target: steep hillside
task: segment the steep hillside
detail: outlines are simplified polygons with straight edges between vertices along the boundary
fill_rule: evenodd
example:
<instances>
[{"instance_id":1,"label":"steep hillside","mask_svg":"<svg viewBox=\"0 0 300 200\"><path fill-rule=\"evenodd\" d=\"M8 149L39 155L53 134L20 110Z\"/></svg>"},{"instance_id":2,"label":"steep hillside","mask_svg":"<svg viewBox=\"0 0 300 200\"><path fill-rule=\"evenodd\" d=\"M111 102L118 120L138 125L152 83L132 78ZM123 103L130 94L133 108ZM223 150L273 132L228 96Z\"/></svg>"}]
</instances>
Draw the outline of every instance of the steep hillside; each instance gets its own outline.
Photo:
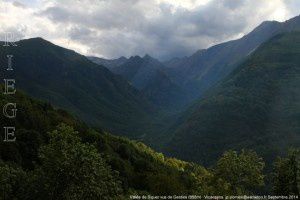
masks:
<instances>
[{"instance_id":1,"label":"steep hillside","mask_svg":"<svg viewBox=\"0 0 300 200\"><path fill-rule=\"evenodd\" d=\"M217 83L224 78L236 68L242 60L257 48L261 44L277 34L294 30L300 30L300 18L299 16L284 22L268 21L264 22L251 32L240 39L219 44L205 50L201 50L189 57L170 62L166 62L170 72L169 73L171 77L191 94L193 94L194 98L198 98L202 94Z\"/></svg>"},{"instance_id":2,"label":"steep hillside","mask_svg":"<svg viewBox=\"0 0 300 200\"><path fill-rule=\"evenodd\" d=\"M15 102L18 107L17 117L9 120L0 114L0 124L16 126L16 142L3 142L3 134L0 135L0 176L1 186L0 196L6 199L68 199L65 195L77 196L71 199L102 199L104 195L108 195L107 199L129 199L129 195L172 195L195 194L212 194L216 191L223 194L231 192L226 181L216 177L209 171L198 165L166 157L162 153L157 153L142 143L132 141L125 138L113 136L100 130L94 130L74 118L65 111L54 109L50 104L32 99L19 92L14 95L5 95L1 92L5 89L1 85L0 105L4 106L7 102ZM101 194L98 198L88 196L95 196ZM76 189L72 190L73 185Z\"/></svg>"},{"instance_id":3,"label":"steep hillside","mask_svg":"<svg viewBox=\"0 0 300 200\"><path fill-rule=\"evenodd\" d=\"M148 99L156 105L157 105L164 109L171 110L178 108L181 108L187 104L189 100L188 95L182 88L172 82L168 76L161 70L157 70L155 75L152 79L148 81L147 86L141 90L142 94Z\"/></svg>"},{"instance_id":4,"label":"steep hillside","mask_svg":"<svg viewBox=\"0 0 300 200\"><path fill-rule=\"evenodd\" d=\"M185 113L181 119L181 123L177 129L174 137L168 146L167 151L171 155L184 159L201 163L208 165L212 164L221 153L226 149L234 149L249 148L254 149L269 161L286 150L289 147L295 146L300 147L300 91L299 87L300 83L300 32L293 32L276 36L261 46L242 64L223 81L218 87L206 94L204 98L194 105Z\"/></svg>"},{"instance_id":5,"label":"steep hillside","mask_svg":"<svg viewBox=\"0 0 300 200\"><path fill-rule=\"evenodd\" d=\"M131 82L133 86L140 90L144 89L148 84L149 80L150 81L157 76L157 71L165 69L162 63L146 54L144 57L134 56L135 57L130 57L127 62L126 62L122 65L118 67L113 68L112 71L113 72L121 75Z\"/></svg>"},{"instance_id":6,"label":"steep hillside","mask_svg":"<svg viewBox=\"0 0 300 200\"><path fill-rule=\"evenodd\" d=\"M1 79L11 77L16 79L17 88L21 89L32 96L46 101L52 103L56 106L63 108L71 112L89 124L98 127L102 127L115 133L134 136L138 135L146 129L149 121L149 114L153 108L142 96L139 91L132 87L121 77L113 74L107 69L90 61L85 57L67 49L62 48L40 38L21 40L16 47L1 48L0 53L1 63L7 63L6 55L13 54L13 59L14 71L9 72L2 68Z\"/></svg>"},{"instance_id":7,"label":"steep hillside","mask_svg":"<svg viewBox=\"0 0 300 200\"><path fill-rule=\"evenodd\" d=\"M164 109L172 109L181 107L185 105L189 101L189 97L185 91L171 80L169 76L166 72L166 67L162 63L148 55L143 57L136 56L129 58L127 62L117 67L111 69L111 71L122 76L126 79L135 87L141 91L146 98L151 100L154 104Z\"/></svg>"}]
</instances>

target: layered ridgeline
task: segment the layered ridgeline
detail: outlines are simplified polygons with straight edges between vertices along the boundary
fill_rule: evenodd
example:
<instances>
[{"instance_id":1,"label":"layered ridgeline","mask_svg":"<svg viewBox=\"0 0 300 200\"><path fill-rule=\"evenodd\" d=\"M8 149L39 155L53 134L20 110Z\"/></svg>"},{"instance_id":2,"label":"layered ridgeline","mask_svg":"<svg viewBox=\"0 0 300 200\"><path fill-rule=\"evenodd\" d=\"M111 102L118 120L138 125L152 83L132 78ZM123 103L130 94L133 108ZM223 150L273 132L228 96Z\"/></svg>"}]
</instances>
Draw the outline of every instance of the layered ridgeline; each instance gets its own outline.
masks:
<instances>
[{"instance_id":1,"label":"layered ridgeline","mask_svg":"<svg viewBox=\"0 0 300 200\"><path fill-rule=\"evenodd\" d=\"M106 59L93 56L88 56L87 58L94 62L94 63L107 67L109 69L111 69L121 65L125 63L128 59L124 57L122 57L115 59Z\"/></svg>"},{"instance_id":2,"label":"layered ridgeline","mask_svg":"<svg viewBox=\"0 0 300 200\"><path fill-rule=\"evenodd\" d=\"M12 63L15 70L10 74L2 67L1 79L10 77L16 79L17 87L34 97L45 100L71 112L81 119L91 125L105 128L115 133L132 136L144 133L150 120L150 114L153 109L145 98L123 78L112 73L107 69L90 61L85 57L67 49L55 45L40 38L19 41L17 47L0 48L1 63L7 63L6 55L10 54L14 56Z\"/></svg>"},{"instance_id":3,"label":"layered ridgeline","mask_svg":"<svg viewBox=\"0 0 300 200\"><path fill-rule=\"evenodd\" d=\"M173 130L176 130L175 136L169 144L166 151L171 155L179 158L209 165L215 161L217 157L221 155L224 150L229 149L234 149L249 148L254 149L261 155L268 160L272 160L275 156L280 154L288 148L293 146L300 147L300 36L300 32L291 32L293 33L281 34L276 36L261 46L242 64L233 72L218 86L205 95L205 97L190 108L182 117Z\"/></svg>"},{"instance_id":4,"label":"layered ridgeline","mask_svg":"<svg viewBox=\"0 0 300 200\"><path fill-rule=\"evenodd\" d=\"M120 75L130 82L130 83L142 93L144 97L148 99L153 103L161 108L166 109L170 109L179 108L185 105L189 101L189 97L187 93L173 81L170 78L166 71L167 70L164 64L148 55L143 56L145 57L135 56L131 57L126 60L122 57L118 59L112 60L100 59L102 58L89 57L90 60L96 63L101 63L114 73Z\"/></svg>"},{"instance_id":5,"label":"layered ridgeline","mask_svg":"<svg viewBox=\"0 0 300 200\"><path fill-rule=\"evenodd\" d=\"M7 119L0 114L0 124L10 124L16 127L16 142L3 142L2 133L0 137L0 196L4 199L84 199L129 199L129 195L137 194L144 195L185 195L189 194L198 195L212 195L239 194L250 193L263 185L263 178L262 171L264 163L254 152L244 151L240 154L231 151L224 154L214 171L210 171L198 165L166 157L160 153L156 153L144 144L113 136L102 131L96 131L89 128L84 124L76 120L65 111L55 109L48 103L37 101L30 98L19 92L14 95L4 95L1 91L0 98L1 107L8 102L17 102L18 110L16 119ZM245 181L237 183L235 174L238 169L243 175ZM245 166L250 164L251 168L245 168ZM279 178L277 184L282 184ZM232 162L232 166L227 164Z\"/></svg>"},{"instance_id":6,"label":"layered ridgeline","mask_svg":"<svg viewBox=\"0 0 300 200\"><path fill-rule=\"evenodd\" d=\"M207 49L199 50L189 57L175 58L165 62L161 62L148 56L142 58L137 56L127 59L123 57L111 60L92 57L88 58L97 64L102 64L115 73L123 76L137 88L143 92L152 102L164 108L169 108L169 110L181 108L188 103L202 96L203 93L208 90L228 75L252 52L261 44L277 34L300 29L300 17L298 16L285 22L267 21L261 24L248 34L239 39L219 44L211 47Z\"/></svg>"},{"instance_id":7,"label":"layered ridgeline","mask_svg":"<svg viewBox=\"0 0 300 200\"><path fill-rule=\"evenodd\" d=\"M284 22L268 21L264 22L247 35L239 39L219 44L206 49L197 51L196 53L189 57L185 57L180 59L173 59L164 63L168 68L168 75L178 84L196 98L202 95L206 91L233 71L245 57L255 50L258 46L277 34L294 30L300 30L300 18L299 16Z\"/></svg>"}]
</instances>

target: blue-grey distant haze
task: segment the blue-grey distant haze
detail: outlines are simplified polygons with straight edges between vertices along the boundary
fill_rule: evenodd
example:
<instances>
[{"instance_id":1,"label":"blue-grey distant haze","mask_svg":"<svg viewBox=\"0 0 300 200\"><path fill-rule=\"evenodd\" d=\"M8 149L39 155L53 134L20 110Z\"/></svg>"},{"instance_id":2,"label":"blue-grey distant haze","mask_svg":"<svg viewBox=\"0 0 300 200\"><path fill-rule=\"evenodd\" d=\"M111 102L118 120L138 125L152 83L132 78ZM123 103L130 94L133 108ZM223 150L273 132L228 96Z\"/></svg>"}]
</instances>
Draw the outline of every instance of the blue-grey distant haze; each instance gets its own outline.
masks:
<instances>
[{"instance_id":1,"label":"blue-grey distant haze","mask_svg":"<svg viewBox=\"0 0 300 200\"><path fill-rule=\"evenodd\" d=\"M21 38L42 37L54 43L77 51L82 54L110 58L116 58L121 56L142 55L148 54L162 60L189 55L200 49L206 48L214 44L241 37L262 22L268 20L284 21L299 14L300 4L299 0L179 0L53 0L24 0L20 1L2 0L0 3L1 33L8 31L16 33Z\"/></svg>"}]
</instances>

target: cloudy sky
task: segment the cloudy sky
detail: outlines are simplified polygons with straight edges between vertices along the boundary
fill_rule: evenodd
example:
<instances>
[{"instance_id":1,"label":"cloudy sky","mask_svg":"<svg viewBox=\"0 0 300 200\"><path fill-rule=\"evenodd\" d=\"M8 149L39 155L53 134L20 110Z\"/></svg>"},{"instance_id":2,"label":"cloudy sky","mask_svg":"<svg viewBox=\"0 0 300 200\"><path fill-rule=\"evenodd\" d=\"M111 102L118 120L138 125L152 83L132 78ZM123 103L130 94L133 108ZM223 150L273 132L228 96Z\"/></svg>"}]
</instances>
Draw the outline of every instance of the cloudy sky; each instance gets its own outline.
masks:
<instances>
[{"instance_id":1,"label":"cloudy sky","mask_svg":"<svg viewBox=\"0 0 300 200\"><path fill-rule=\"evenodd\" d=\"M93 55L108 58L116 58L120 56L143 55L147 53L154 57L164 60L174 57L180 57L192 54L196 50L205 48L218 43L241 37L265 20L272 20L283 21L300 14L300 0L294 0L17 0L0 0L0 33L12 32L20 38L42 37L54 43L74 50L85 55Z\"/></svg>"}]
</instances>

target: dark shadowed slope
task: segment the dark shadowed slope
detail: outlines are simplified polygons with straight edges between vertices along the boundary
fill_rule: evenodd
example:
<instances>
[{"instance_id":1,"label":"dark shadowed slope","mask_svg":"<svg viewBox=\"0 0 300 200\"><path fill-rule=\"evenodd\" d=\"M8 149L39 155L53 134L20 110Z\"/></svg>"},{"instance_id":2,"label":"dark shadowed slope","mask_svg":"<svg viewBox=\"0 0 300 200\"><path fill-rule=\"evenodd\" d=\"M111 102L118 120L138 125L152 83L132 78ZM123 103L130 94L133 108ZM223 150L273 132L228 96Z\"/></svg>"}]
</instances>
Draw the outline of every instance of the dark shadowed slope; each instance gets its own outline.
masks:
<instances>
[{"instance_id":1,"label":"dark shadowed slope","mask_svg":"<svg viewBox=\"0 0 300 200\"><path fill-rule=\"evenodd\" d=\"M48 101L73 113L86 122L92 125L103 127L117 134L129 134L132 136L141 134L147 126L150 118L149 111L153 110L149 103L141 96L140 92L135 89L126 82L122 77L115 75L105 68L90 61L85 57L70 50L62 48L40 38L21 40L16 47L1 48L0 53L1 63L7 63L6 54L13 54L13 64L15 69L10 76L2 67L1 78L5 78L12 77L16 79L18 88L23 90L32 96Z\"/></svg>"},{"instance_id":2,"label":"dark shadowed slope","mask_svg":"<svg viewBox=\"0 0 300 200\"><path fill-rule=\"evenodd\" d=\"M126 79L135 87L141 91L145 97L149 99L155 104L160 107L164 109L172 109L181 107L185 105L189 100L187 93L179 86L175 82L171 80L169 76L166 72L166 67L162 63L148 55L142 57L136 56L129 58L128 61L121 65L111 69L111 71L122 76Z\"/></svg>"},{"instance_id":3,"label":"dark shadowed slope","mask_svg":"<svg viewBox=\"0 0 300 200\"><path fill-rule=\"evenodd\" d=\"M300 145L300 43L300 32L293 32L276 36L261 46L242 64L232 73L217 87L211 91L201 100L187 111L181 120L181 125L177 128L175 136L168 146L167 151L173 156L202 163L207 165L213 163L216 159L224 150L233 149L249 148L254 149L262 155L268 160L273 159L276 155L280 154L289 147Z\"/></svg>"}]
</instances>

